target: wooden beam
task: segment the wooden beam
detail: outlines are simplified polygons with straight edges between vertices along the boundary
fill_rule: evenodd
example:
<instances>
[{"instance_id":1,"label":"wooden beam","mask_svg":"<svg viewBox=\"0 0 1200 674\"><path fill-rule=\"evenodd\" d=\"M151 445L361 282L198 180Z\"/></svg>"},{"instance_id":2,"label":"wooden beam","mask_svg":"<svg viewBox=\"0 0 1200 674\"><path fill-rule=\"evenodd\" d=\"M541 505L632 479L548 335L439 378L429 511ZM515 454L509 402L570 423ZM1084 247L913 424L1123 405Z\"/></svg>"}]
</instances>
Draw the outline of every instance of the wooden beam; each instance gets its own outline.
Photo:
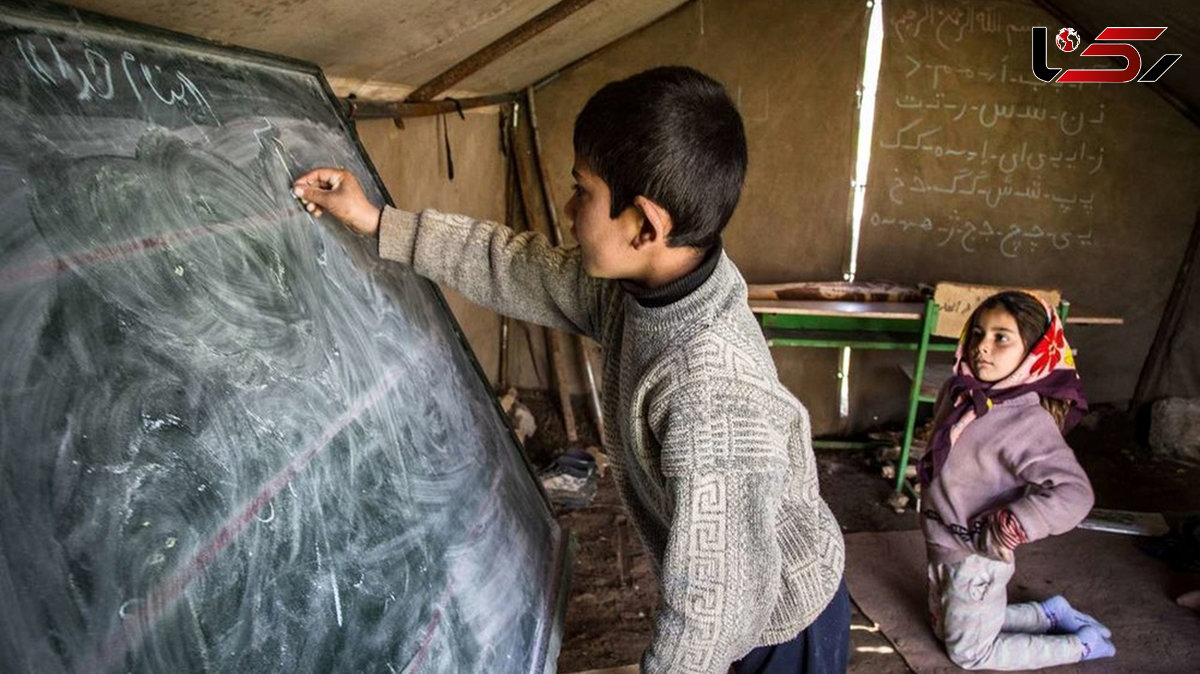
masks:
<instances>
[{"instance_id":1,"label":"wooden beam","mask_svg":"<svg viewBox=\"0 0 1200 674\"><path fill-rule=\"evenodd\" d=\"M406 102L416 102L429 101L435 97L515 48L584 7L590 4L595 0L563 0L556 4L450 68L415 90L407 97Z\"/></svg>"},{"instance_id":2,"label":"wooden beam","mask_svg":"<svg viewBox=\"0 0 1200 674\"><path fill-rule=\"evenodd\" d=\"M517 99L518 93L504 93L478 97L459 99L446 99L424 102L383 101L348 99L341 99L348 116L352 119L398 119L452 113L468 109L509 103Z\"/></svg>"},{"instance_id":3,"label":"wooden beam","mask_svg":"<svg viewBox=\"0 0 1200 674\"><path fill-rule=\"evenodd\" d=\"M552 226L547 219L541 198L544 194L539 185L539 177L531 127L528 131L519 127L526 126L522 122L515 131L513 140L518 182L522 199L525 218L530 230L537 232L544 230L548 237L553 237ZM578 433L570 398L568 373L565 351L566 334L545 326L545 338L559 399L559 405L568 442L573 444L578 442Z\"/></svg>"},{"instance_id":4,"label":"wooden beam","mask_svg":"<svg viewBox=\"0 0 1200 674\"><path fill-rule=\"evenodd\" d=\"M535 103L535 86L529 86L526 90L526 100L531 134L533 143L532 150L534 158L539 170L543 200L551 227L552 243L556 246L564 245L562 233L559 223L557 206L553 196L549 171L542 152ZM589 353L588 344L583 336L575 335L575 343L578 357L585 376L594 423L601 443L604 441L605 433L602 406Z\"/></svg>"}]
</instances>

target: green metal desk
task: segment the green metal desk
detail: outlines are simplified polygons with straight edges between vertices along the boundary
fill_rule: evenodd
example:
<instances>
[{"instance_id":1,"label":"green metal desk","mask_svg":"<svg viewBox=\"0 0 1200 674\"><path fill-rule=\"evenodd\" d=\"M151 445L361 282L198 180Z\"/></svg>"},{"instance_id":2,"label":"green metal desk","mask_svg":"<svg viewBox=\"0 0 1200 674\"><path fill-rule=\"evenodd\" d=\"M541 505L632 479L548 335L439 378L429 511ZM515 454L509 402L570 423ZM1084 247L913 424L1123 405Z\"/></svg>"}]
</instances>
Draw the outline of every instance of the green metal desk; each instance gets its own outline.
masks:
<instances>
[{"instance_id":1,"label":"green metal desk","mask_svg":"<svg viewBox=\"0 0 1200 674\"><path fill-rule=\"evenodd\" d=\"M750 309L758 316L769 346L890 350L915 352L915 360L895 489L896 495L907 491L916 496L905 478L920 402L936 402L936 391L922 391L928 354L932 352L954 352L957 345L954 339L938 337L933 334L938 318L938 306L931 297L924 302L878 302L803 300L749 300ZM1059 305L1059 313L1065 324L1121 324L1123 319L1100 316L1069 316L1070 303L1064 300ZM846 448L863 446L855 443L823 442L819 446Z\"/></svg>"}]
</instances>

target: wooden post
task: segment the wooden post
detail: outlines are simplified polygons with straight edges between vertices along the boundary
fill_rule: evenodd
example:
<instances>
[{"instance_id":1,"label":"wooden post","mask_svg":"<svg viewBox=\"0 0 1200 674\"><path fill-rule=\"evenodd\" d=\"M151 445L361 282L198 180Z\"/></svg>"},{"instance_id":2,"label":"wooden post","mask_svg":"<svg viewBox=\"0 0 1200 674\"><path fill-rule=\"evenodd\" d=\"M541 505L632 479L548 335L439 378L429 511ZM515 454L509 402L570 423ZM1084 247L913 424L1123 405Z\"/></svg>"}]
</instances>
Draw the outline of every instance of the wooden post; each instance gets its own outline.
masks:
<instances>
[{"instance_id":1,"label":"wooden post","mask_svg":"<svg viewBox=\"0 0 1200 674\"><path fill-rule=\"evenodd\" d=\"M342 101L348 117L352 119L399 119L451 113L469 109L510 103L517 99L517 95L512 92L492 95L459 99L443 99L426 102L384 101L352 99L347 98Z\"/></svg>"},{"instance_id":2,"label":"wooden post","mask_svg":"<svg viewBox=\"0 0 1200 674\"><path fill-rule=\"evenodd\" d=\"M510 117L501 113L500 118L501 149L505 159L505 225L515 229L516 225L515 209L517 202L517 189L513 153L512 135ZM501 393L507 392L510 386L509 375L509 347L512 318L502 314L500 321L499 365L498 386ZM516 116L515 106L509 106L512 110L512 118Z\"/></svg>"},{"instance_id":3,"label":"wooden post","mask_svg":"<svg viewBox=\"0 0 1200 674\"><path fill-rule=\"evenodd\" d=\"M514 137L514 143L518 178L525 215L531 230L537 231L544 218L544 211L540 211L534 194L539 193L532 149L532 133L524 132L518 127ZM568 441L572 443L578 442L578 434L570 399L565 352L565 335L557 330L545 328L546 340L558 395L560 408Z\"/></svg>"},{"instance_id":4,"label":"wooden post","mask_svg":"<svg viewBox=\"0 0 1200 674\"><path fill-rule=\"evenodd\" d=\"M537 123L536 109L534 97L534 87L530 86L525 90L533 142L533 154L539 169L543 200L549 218L554 245L560 246L564 243L551 186L551 179L541 150L540 135ZM605 434L601 403L591 361L588 355L588 345L585 338L577 335L575 341L577 352L585 377L594 424L597 430L599 440L603 444Z\"/></svg>"},{"instance_id":5,"label":"wooden post","mask_svg":"<svg viewBox=\"0 0 1200 674\"><path fill-rule=\"evenodd\" d=\"M432 79L412 92L406 100L410 102L428 101L500 57L594 1L595 0L563 0L541 13Z\"/></svg>"}]
</instances>

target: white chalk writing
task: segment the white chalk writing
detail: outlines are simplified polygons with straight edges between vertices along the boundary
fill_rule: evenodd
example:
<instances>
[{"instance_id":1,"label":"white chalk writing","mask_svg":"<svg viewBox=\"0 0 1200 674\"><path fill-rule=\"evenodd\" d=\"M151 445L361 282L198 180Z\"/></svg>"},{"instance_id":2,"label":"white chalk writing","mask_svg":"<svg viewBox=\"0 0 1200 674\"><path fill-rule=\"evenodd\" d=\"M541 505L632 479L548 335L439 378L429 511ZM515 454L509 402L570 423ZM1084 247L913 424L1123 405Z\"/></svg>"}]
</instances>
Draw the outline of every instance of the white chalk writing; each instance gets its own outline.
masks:
<instances>
[{"instance_id":1,"label":"white chalk writing","mask_svg":"<svg viewBox=\"0 0 1200 674\"><path fill-rule=\"evenodd\" d=\"M1036 12L1009 4L951 0L905 0L887 20L891 48L886 52L878 110L880 123L872 141L881 164L872 169L874 183L867 209L869 228L888 241L922 242L932 248L1013 258L1024 255L1077 255L1096 246L1093 233L1110 195L1103 187L1115 147L1105 132L1124 123L1123 111L1109 91L1094 83L1048 86L1033 75L1027 58Z\"/></svg>"},{"instance_id":2,"label":"white chalk writing","mask_svg":"<svg viewBox=\"0 0 1200 674\"><path fill-rule=\"evenodd\" d=\"M890 23L899 42L933 37L936 44L944 50L950 50L963 41L966 36L978 34L1002 34L1009 46L1029 35L1030 25L1007 22L997 7L991 4L984 5L971 2L948 8L925 2L920 10L910 9L899 13Z\"/></svg>"},{"instance_id":3,"label":"white chalk writing","mask_svg":"<svg viewBox=\"0 0 1200 674\"><path fill-rule=\"evenodd\" d=\"M1024 253L1061 251L1071 248L1087 248L1097 245L1091 227L1078 231L1029 223L994 224L988 219L964 219L955 211L947 218L940 219L928 216L905 218L873 212L867 220L872 227L895 228L906 234L931 238L939 248L956 244L965 253L975 253L986 247L996 250L1005 258L1015 258Z\"/></svg>"},{"instance_id":4,"label":"white chalk writing","mask_svg":"<svg viewBox=\"0 0 1200 674\"><path fill-rule=\"evenodd\" d=\"M950 122L958 122L966 118L970 121L978 121L979 126L989 129L994 128L999 120L1006 119L1031 120L1042 122L1049 120L1055 123L1062 134L1070 136L1076 135L1082 131L1085 123L1099 126L1103 124L1105 113L1105 104L1101 102L1095 110L1087 113L1064 110L1051 112L1046 106L1026 104L991 102L975 103L950 101L946 100L944 92L937 92L927 100L911 95L896 98L895 106L902 109L945 110L956 111ZM968 112L974 113L967 117Z\"/></svg>"},{"instance_id":5,"label":"white chalk writing","mask_svg":"<svg viewBox=\"0 0 1200 674\"><path fill-rule=\"evenodd\" d=\"M961 162L985 168L994 164L1002 174L1011 174L1019 170L1035 172L1048 168L1057 171L1063 169L1085 171L1087 175L1095 175L1103 166L1105 150L1102 146L1090 146L1086 141L1063 149L1055 148L1051 151L1031 149L1029 141L1022 141L1019 148L998 151L989 138L983 138L976 149L926 144L916 148L906 146L902 149L915 149L930 153L936 158L959 158ZM881 145L886 149L894 149L899 146Z\"/></svg>"},{"instance_id":6,"label":"white chalk writing","mask_svg":"<svg viewBox=\"0 0 1200 674\"><path fill-rule=\"evenodd\" d=\"M954 174L948 183L925 179L915 174L907 180L894 176L888 186L889 201L896 205L903 205L905 193L936 193L979 197L989 208L997 208L1005 199L1022 199L1052 203L1063 213L1070 213L1077 205L1086 215L1091 215L1095 196L1093 190L1083 194L1076 192L1059 192L1043 188L1042 179L1036 178L1017 189L1011 175L1005 175L1000 182L992 181L990 172L962 169Z\"/></svg>"},{"instance_id":7,"label":"white chalk writing","mask_svg":"<svg viewBox=\"0 0 1200 674\"><path fill-rule=\"evenodd\" d=\"M944 83L947 90L955 90L964 85L975 83L985 83L991 85L1012 85L1033 87L1042 92L1046 92L1045 83L1030 75L1026 61L1019 67L1009 68L1009 55L997 57L998 67L994 65L973 66L923 61L909 54L903 54L906 61L905 79L919 85L921 81L912 78L921 78L923 73L927 74L929 88L936 91L942 89ZM1090 87L1099 90L1100 85L1096 83L1065 83L1056 85L1050 92L1060 96L1083 90ZM1025 28L1027 36L1030 30Z\"/></svg>"},{"instance_id":8,"label":"white chalk writing","mask_svg":"<svg viewBox=\"0 0 1200 674\"><path fill-rule=\"evenodd\" d=\"M73 90L80 101L115 100L119 97L118 84L120 77L114 78L114 61L119 59L121 71L132 95L139 103L149 100L150 96L168 106L179 106L196 110L220 126L220 122L204 94L189 76L180 70L164 71L160 65L140 62L134 54L124 50L118 58L111 58L95 48L87 46L77 49L78 54L64 56L63 49L49 38L16 37L15 41L21 57L29 71L45 86Z\"/></svg>"}]
</instances>

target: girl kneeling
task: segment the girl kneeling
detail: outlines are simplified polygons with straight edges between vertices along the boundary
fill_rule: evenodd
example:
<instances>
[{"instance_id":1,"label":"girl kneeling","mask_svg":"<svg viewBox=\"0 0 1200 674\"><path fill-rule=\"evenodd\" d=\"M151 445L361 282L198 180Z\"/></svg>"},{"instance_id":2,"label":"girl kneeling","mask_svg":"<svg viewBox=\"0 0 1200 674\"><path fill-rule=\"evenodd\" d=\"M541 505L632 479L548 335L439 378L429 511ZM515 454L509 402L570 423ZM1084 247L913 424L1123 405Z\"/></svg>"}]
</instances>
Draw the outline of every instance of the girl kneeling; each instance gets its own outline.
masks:
<instances>
[{"instance_id":1,"label":"girl kneeling","mask_svg":"<svg viewBox=\"0 0 1200 674\"><path fill-rule=\"evenodd\" d=\"M935 634L944 641L949 657L962 668L1007 670L1032 669L1115 655L1110 631L1093 618L1074 609L1061 595L1045 601L1007 605L1006 586L1015 571L1013 551L1018 545L1071 530L1089 513L1094 501L1090 482L1063 436L1086 412L1086 403L1059 318L1052 308L1030 293L1011 291L989 297L971 315L957 349L955 373L939 395L930 447L918 466L923 489L922 526L927 544L930 606Z\"/></svg>"}]
</instances>

